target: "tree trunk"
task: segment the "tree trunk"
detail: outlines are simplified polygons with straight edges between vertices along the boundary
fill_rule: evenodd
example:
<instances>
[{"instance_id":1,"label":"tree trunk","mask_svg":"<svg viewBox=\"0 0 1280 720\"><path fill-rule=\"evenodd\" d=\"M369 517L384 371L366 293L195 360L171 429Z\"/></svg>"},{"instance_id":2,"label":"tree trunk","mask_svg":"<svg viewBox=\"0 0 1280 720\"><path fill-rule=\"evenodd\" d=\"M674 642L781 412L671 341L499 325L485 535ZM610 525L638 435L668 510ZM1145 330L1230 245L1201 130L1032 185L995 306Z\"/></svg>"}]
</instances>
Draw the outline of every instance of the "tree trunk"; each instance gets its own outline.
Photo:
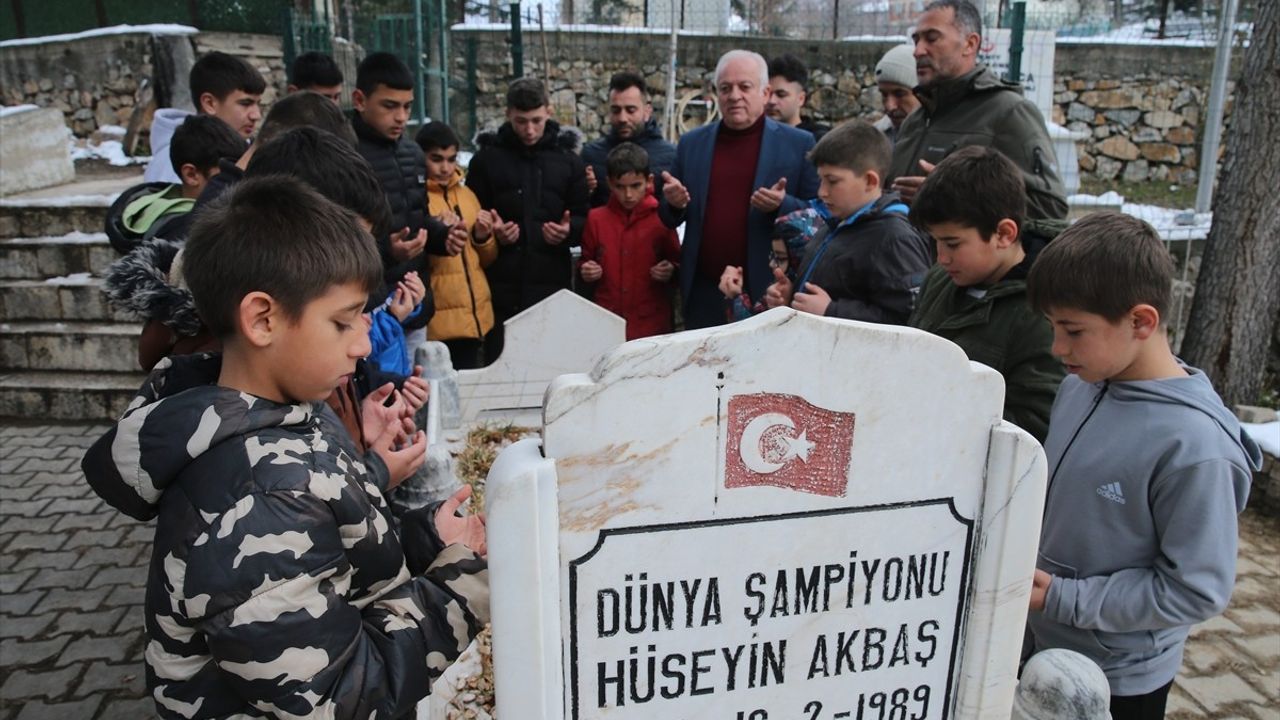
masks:
<instances>
[{"instance_id":1,"label":"tree trunk","mask_svg":"<svg viewBox=\"0 0 1280 720\"><path fill-rule=\"evenodd\" d=\"M1259 2L1257 6L1250 46L1245 50L1243 73L1237 80L1221 178L1214 195L1214 218L1205 248L1182 352L1185 361L1206 371L1228 406L1256 402L1260 391L1271 335L1280 315L1280 205L1274 194L1280 183L1280 118L1275 109L1280 107L1280 2ZM1201 158L1199 162L1214 162L1214 158Z\"/></svg>"}]
</instances>

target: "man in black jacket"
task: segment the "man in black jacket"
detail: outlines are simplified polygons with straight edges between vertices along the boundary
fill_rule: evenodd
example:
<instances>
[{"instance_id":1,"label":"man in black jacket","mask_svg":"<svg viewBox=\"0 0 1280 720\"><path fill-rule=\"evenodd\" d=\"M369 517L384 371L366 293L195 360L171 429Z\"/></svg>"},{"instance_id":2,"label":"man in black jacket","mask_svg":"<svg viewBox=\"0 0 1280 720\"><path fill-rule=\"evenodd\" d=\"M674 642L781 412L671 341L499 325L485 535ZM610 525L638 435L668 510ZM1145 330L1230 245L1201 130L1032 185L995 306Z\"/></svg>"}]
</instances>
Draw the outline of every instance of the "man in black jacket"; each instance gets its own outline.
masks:
<instances>
[{"instance_id":1,"label":"man in black jacket","mask_svg":"<svg viewBox=\"0 0 1280 720\"><path fill-rule=\"evenodd\" d=\"M655 180L654 195L660 197L662 172L670 170L675 160L676 147L665 139L652 116L652 107L644 78L633 72L620 72L611 76L608 95L610 128L606 135L587 144L582 151L582 158L587 167L591 206L598 207L607 204L610 195L605 168L608 152L623 142L635 143L645 150L649 157L650 171Z\"/></svg>"},{"instance_id":2,"label":"man in black jacket","mask_svg":"<svg viewBox=\"0 0 1280 720\"><path fill-rule=\"evenodd\" d=\"M465 228L453 233L440 221L426 215L426 168L424 152L404 132L413 104L413 78L407 66L391 53L372 53L362 61L357 70L357 86L352 95L355 112L351 121L357 137L357 151L370 163L386 195L391 211L391 233L378 239L387 288L392 290L406 273L416 270L424 280L429 276L429 266L422 255L424 250L437 255L458 254L468 241ZM404 324L410 349L416 345L414 331L421 331L422 340L432 313L422 312ZM433 306L428 285L424 308ZM371 297L370 303L379 304L385 297Z\"/></svg>"},{"instance_id":3,"label":"man in black jacket","mask_svg":"<svg viewBox=\"0 0 1280 720\"><path fill-rule=\"evenodd\" d=\"M569 289L572 273L570 247L579 244L589 206L585 167L576 152L580 134L574 128L563 128L550 117L549 101L544 85L536 79L524 78L514 81L507 92L507 121L495 132L483 132L477 138L479 149L468 168L467 185L476 195L482 208L492 214L493 230L499 244L499 256L487 270L497 325L486 337L485 360L491 363L502 353L504 321L561 289Z\"/></svg>"}]
</instances>

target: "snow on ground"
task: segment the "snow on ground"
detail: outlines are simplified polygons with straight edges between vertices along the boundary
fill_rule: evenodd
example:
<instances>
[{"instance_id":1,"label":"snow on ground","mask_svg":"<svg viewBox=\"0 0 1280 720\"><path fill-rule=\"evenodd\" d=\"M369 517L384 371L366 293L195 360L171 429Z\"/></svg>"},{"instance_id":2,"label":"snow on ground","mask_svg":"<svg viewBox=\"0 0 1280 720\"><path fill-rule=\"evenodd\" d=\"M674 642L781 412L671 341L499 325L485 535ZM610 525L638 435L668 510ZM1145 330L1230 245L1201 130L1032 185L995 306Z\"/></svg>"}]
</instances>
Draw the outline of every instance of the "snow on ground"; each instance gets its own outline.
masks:
<instances>
[{"instance_id":1,"label":"snow on ground","mask_svg":"<svg viewBox=\"0 0 1280 720\"><path fill-rule=\"evenodd\" d=\"M150 156L130 156L125 154L121 140L105 140L95 143L92 139L87 141L80 141L73 138L69 142L72 161L78 161L94 159L104 160L113 166L122 167L147 164L150 160ZM116 126L105 126L99 132L107 128L124 130ZM102 135L111 136L115 134L107 132ZM124 137L122 132L119 137Z\"/></svg>"},{"instance_id":2,"label":"snow on ground","mask_svg":"<svg viewBox=\"0 0 1280 720\"><path fill-rule=\"evenodd\" d=\"M1068 204L1074 207L1118 208L1122 213L1139 218L1151 224L1165 241L1203 240L1207 237L1212 221L1212 213L1195 213L1192 209L1181 210L1149 205L1125 202L1124 198L1113 190L1100 196L1081 194L1068 196Z\"/></svg>"},{"instance_id":3,"label":"snow on ground","mask_svg":"<svg viewBox=\"0 0 1280 720\"><path fill-rule=\"evenodd\" d=\"M92 282L92 273L84 272L64 276L48 278L44 281L45 284L58 286L65 285L83 285Z\"/></svg>"},{"instance_id":4,"label":"snow on ground","mask_svg":"<svg viewBox=\"0 0 1280 720\"><path fill-rule=\"evenodd\" d=\"M1242 428L1261 448L1264 452L1275 457L1280 457L1280 421L1274 421L1267 423L1241 423Z\"/></svg>"},{"instance_id":5,"label":"snow on ground","mask_svg":"<svg viewBox=\"0 0 1280 720\"><path fill-rule=\"evenodd\" d=\"M16 238L0 241L0 245L7 244L94 244L108 242L108 237L104 232L89 233L74 231L62 236L44 236L32 238ZM4 206L4 201L0 201L0 206Z\"/></svg>"},{"instance_id":6,"label":"snow on ground","mask_svg":"<svg viewBox=\"0 0 1280 720\"><path fill-rule=\"evenodd\" d=\"M188 26L175 24L161 24L129 25L125 24L103 28L98 28L76 33L53 35L0 41L0 48L35 45L48 43L67 42L102 36L141 33L155 35L190 35L199 32L196 28Z\"/></svg>"},{"instance_id":7,"label":"snow on ground","mask_svg":"<svg viewBox=\"0 0 1280 720\"><path fill-rule=\"evenodd\" d=\"M118 198L119 193L105 195L72 195L56 197L26 198L0 198L0 207L34 208L77 207L109 207Z\"/></svg>"},{"instance_id":8,"label":"snow on ground","mask_svg":"<svg viewBox=\"0 0 1280 720\"><path fill-rule=\"evenodd\" d=\"M38 109L37 105L25 104L12 106L0 106L0 117L2 117L32 110Z\"/></svg>"}]
</instances>

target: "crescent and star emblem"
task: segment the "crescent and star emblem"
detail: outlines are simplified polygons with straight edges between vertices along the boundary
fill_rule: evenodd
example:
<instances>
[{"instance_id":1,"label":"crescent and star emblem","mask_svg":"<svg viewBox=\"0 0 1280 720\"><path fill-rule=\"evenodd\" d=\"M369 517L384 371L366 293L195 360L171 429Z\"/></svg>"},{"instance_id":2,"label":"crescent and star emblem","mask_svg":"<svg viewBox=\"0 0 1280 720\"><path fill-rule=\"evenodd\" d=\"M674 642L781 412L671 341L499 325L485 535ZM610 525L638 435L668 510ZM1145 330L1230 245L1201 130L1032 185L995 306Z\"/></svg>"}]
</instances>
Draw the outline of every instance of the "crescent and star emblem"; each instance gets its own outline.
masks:
<instances>
[{"instance_id":1,"label":"crescent and star emblem","mask_svg":"<svg viewBox=\"0 0 1280 720\"><path fill-rule=\"evenodd\" d=\"M807 431L802 431L798 436L794 435L795 424L788 416L778 413L764 413L751 420L743 430L739 444L739 455L745 467L756 474L770 474L778 471L794 458L806 463L815 444L807 439Z\"/></svg>"}]
</instances>

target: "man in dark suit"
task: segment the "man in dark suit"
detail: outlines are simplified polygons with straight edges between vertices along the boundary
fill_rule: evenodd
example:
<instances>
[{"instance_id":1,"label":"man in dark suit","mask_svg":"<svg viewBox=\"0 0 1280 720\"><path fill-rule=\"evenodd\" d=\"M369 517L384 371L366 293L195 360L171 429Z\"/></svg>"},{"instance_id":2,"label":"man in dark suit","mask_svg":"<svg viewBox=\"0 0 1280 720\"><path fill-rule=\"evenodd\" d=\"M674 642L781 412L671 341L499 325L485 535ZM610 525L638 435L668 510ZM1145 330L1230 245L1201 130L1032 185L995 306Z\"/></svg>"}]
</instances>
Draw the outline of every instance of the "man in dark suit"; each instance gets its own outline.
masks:
<instances>
[{"instance_id":1,"label":"man in dark suit","mask_svg":"<svg viewBox=\"0 0 1280 720\"><path fill-rule=\"evenodd\" d=\"M715 326L727 322L723 298L717 286L726 266L743 267L746 293L760 298L772 280L768 262L772 226L777 216L802 208L817 193L818 177L805 155L816 144L812 134L765 118L765 106L770 94L767 62L757 53L734 49L721 56L714 75L721 120L690 131L680 139L672 172L663 172L661 216L670 228L685 222L680 279L685 323L687 329Z\"/></svg>"}]
</instances>

